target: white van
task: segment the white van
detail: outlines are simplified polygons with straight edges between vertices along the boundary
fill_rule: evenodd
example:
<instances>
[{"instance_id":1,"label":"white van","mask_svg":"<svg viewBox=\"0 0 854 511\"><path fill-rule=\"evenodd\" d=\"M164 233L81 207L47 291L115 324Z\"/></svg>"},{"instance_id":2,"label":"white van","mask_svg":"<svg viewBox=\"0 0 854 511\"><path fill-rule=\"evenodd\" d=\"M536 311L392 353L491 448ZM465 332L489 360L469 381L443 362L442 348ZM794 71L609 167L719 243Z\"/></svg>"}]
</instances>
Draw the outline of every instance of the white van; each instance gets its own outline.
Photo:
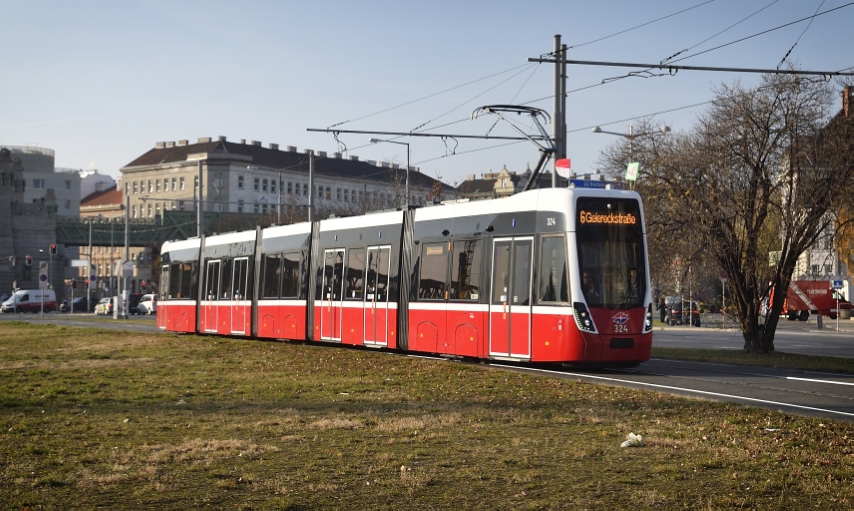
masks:
<instances>
[{"instance_id":1,"label":"white van","mask_svg":"<svg viewBox=\"0 0 854 511\"><path fill-rule=\"evenodd\" d=\"M0 306L0 311L4 313L25 312L38 312L42 310L42 299L44 304L44 312L49 312L57 309L55 290L38 290L20 290L16 292Z\"/></svg>"}]
</instances>

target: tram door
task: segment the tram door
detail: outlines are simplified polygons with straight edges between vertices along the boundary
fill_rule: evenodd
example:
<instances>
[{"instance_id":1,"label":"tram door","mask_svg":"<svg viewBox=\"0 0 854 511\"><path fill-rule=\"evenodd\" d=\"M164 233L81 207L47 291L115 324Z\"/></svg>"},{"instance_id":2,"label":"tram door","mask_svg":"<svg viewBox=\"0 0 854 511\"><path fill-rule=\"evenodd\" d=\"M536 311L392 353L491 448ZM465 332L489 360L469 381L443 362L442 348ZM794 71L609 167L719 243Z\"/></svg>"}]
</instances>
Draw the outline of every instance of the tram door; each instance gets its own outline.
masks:
<instances>
[{"instance_id":1,"label":"tram door","mask_svg":"<svg viewBox=\"0 0 854 511\"><path fill-rule=\"evenodd\" d=\"M342 329L342 311L343 285L344 249L325 250L322 290L322 301L320 309L320 327L322 340L340 341Z\"/></svg>"},{"instance_id":2,"label":"tram door","mask_svg":"<svg viewBox=\"0 0 854 511\"><path fill-rule=\"evenodd\" d=\"M251 299L248 295L248 258L238 258L233 261L232 291L233 302L231 314L231 329L232 333L245 333L247 315L250 314Z\"/></svg>"},{"instance_id":3,"label":"tram door","mask_svg":"<svg viewBox=\"0 0 854 511\"><path fill-rule=\"evenodd\" d=\"M203 304L204 306L205 332L217 332L218 313L219 281L221 260L214 260L208 261L206 270L205 281L205 290Z\"/></svg>"},{"instance_id":4,"label":"tram door","mask_svg":"<svg viewBox=\"0 0 854 511\"><path fill-rule=\"evenodd\" d=\"M531 357L531 312L533 244L533 237L498 239L494 241L490 311L490 355L526 359Z\"/></svg>"},{"instance_id":5,"label":"tram door","mask_svg":"<svg viewBox=\"0 0 854 511\"><path fill-rule=\"evenodd\" d=\"M369 247L367 253L367 269L365 299L365 335L364 340L365 344L386 345L388 341L388 297L390 262L390 247Z\"/></svg>"}]
</instances>

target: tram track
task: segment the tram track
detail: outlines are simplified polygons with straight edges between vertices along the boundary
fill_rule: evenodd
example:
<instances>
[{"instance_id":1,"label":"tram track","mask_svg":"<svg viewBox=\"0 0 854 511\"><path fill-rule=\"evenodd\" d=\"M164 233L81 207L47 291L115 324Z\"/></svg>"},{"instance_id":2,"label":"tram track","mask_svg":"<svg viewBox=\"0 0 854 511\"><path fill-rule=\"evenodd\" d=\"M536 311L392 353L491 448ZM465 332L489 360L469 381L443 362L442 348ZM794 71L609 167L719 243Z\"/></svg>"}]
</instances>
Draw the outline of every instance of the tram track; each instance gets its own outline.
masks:
<instances>
[{"instance_id":1,"label":"tram track","mask_svg":"<svg viewBox=\"0 0 854 511\"><path fill-rule=\"evenodd\" d=\"M765 372L729 370L723 371L736 377L748 377L791 382L793 386L746 383L732 379L693 377L668 372L617 368L610 368L594 371L562 370L504 364L489 363L492 367L565 378L577 378L583 381L635 388L642 388L684 396L696 396L721 401L732 401L748 405L827 417L839 420L854 422L854 379L847 376L833 375L851 380L842 382L796 377ZM802 385L823 386L834 385L837 390L846 389L852 392L833 392L812 390ZM703 368L701 363L691 363L690 370L701 372L722 372L720 367ZM622 378L604 374L606 370L623 373L628 376ZM687 384L672 384L674 379L691 382ZM723 391L722 387L732 387L734 391ZM685 366L675 365L673 367L685 371Z\"/></svg>"}]
</instances>

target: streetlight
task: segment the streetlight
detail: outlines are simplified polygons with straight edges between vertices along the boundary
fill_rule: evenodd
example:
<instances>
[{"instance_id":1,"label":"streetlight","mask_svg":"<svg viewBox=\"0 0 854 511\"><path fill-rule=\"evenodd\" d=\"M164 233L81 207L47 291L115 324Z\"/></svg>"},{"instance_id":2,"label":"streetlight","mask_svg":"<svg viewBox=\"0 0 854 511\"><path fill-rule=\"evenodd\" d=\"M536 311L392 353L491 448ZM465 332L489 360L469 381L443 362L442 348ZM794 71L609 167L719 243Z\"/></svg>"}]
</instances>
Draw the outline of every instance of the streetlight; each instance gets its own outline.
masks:
<instances>
[{"instance_id":1,"label":"streetlight","mask_svg":"<svg viewBox=\"0 0 854 511\"><path fill-rule=\"evenodd\" d=\"M409 143L397 141L380 139L375 138L371 138L369 143L391 143L395 144L404 145L407 147L407 155L406 178L405 191L406 195L405 204L408 211L409 205L409 178L410 156L410 150Z\"/></svg>"},{"instance_id":2,"label":"streetlight","mask_svg":"<svg viewBox=\"0 0 854 511\"><path fill-rule=\"evenodd\" d=\"M621 133L602 130L599 126L595 126L592 130L593 133L604 133L623 137L629 140L630 144L630 148L629 159L632 160L633 144L633 140L640 137L645 136L655 135L659 133L659 131L655 131L633 134L633 126L629 125L629 133ZM666 125L660 128L660 133L665 134L669 133L672 129Z\"/></svg>"}]
</instances>

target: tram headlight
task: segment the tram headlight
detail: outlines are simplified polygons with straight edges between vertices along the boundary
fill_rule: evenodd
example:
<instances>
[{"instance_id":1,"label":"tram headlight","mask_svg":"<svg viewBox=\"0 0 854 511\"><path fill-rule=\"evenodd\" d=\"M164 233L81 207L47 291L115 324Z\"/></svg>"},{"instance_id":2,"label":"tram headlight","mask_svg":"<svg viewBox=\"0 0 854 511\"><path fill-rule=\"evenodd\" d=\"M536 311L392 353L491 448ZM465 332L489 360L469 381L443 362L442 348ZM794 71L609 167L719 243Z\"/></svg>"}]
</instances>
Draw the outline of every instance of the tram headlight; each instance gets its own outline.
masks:
<instances>
[{"instance_id":1,"label":"tram headlight","mask_svg":"<svg viewBox=\"0 0 854 511\"><path fill-rule=\"evenodd\" d=\"M585 304L580 302L574 302L573 305L575 319L579 329L584 331L595 332L596 329L591 316Z\"/></svg>"},{"instance_id":2,"label":"tram headlight","mask_svg":"<svg viewBox=\"0 0 854 511\"><path fill-rule=\"evenodd\" d=\"M645 322L644 332L652 331L653 319L653 304L649 303L648 305Z\"/></svg>"}]
</instances>

